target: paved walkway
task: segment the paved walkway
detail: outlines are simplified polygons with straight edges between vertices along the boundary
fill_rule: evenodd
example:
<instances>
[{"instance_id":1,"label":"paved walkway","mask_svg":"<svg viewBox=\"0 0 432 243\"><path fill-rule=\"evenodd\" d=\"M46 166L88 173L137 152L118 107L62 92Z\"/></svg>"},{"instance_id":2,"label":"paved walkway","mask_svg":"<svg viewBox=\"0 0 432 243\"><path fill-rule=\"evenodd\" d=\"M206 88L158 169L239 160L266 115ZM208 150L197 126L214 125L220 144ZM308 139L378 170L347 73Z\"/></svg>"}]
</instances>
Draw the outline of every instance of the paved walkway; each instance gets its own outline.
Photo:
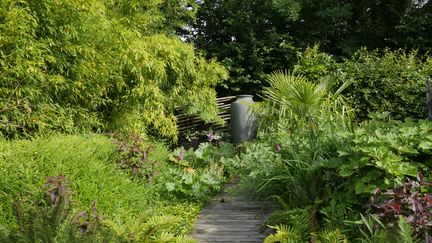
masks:
<instances>
[{"instance_id":1,"label":"paved walkway","mask_svg":"<svg viewBox=\"0 0 432 243\"><path fill-rule=\"evenodd\" d=\"M263 242L266 235L263 231L263 224L265 220L276 208L274 205L262 201L250 200L243 196L233 195L230 192L234 190L238 182L233 182L226 185L220 195L212 200L212 202L206 207L203 210L195 224L195 229L191 232L192 238L196 239L199 243L210 242L246 242L250 243L255 242Z\"/></svg>"}]
</instances>

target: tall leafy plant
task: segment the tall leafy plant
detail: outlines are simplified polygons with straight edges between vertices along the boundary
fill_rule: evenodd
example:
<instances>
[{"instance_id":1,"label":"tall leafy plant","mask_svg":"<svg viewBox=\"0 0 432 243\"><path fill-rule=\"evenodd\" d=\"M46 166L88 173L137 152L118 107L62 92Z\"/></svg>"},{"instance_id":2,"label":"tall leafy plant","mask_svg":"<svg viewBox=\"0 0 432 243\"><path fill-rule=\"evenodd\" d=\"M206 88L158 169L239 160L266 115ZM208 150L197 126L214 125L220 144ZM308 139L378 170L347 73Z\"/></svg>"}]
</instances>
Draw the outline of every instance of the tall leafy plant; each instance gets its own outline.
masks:
<instances>
[{"instance_id":1,"label":"tall leafy plant","mask_svg":"<svg viewBox=\"0 0 432 243\"><path fill-rule=\"evenodd\" d=\"M264 107L264 114L270 115L271 119L290 120L292 125L300 125L304 122L312 123L318 120L319 117L327 114L350 115L350 111L343 97L339 94L350 85L349 81L345 82L338 88L334 91L336 83L336 79L329 76L324 77L317 83L309 82L307 78L299 74L277 71L268 76L269 87L263 88L263 96L265 100Z\"/></svg>"},{"instance_id":2,"label":"tall leafy plant","mask_svg":"<svg viewBox=\"0 0 432 243\"><path fill-rule=\"evenodd\" d=\"M269 87L264 88L264 101L257 110L261 116L261 130L260 135L264 142L248 146L246 152L242 155L238 166L243 167L243 173L253 179L256 191L269 195L276 195L287 201L292 206L297 206L314 204L316 200L329 188L323 187L325 181L332 179L324 176L327 172L321 171L319 166L320 162L337 154L337 148L345 142L336 133L341 130L346 131L350 130L349 117L350 111L345 104L340 92L350 83L344 85L332 92L334 85L334 80L330 78L323 79L318 84L310 82L304 76L280 72L276 72L269 76Z\"/></svg>"},{"instance_id":3,"label":"tall leafy plant","mask_svg":"<svg viewBox=\"0 0 432 243\"><path fill-rule=\"evenodd\" d=\"M339 175L346 178L345 186L347 191L354 191L358 196L363 195L366 200L376 187L388 189L401 184L407 176L415 177L421 169L426 169L430 166L431 162L428 156L431 153L432 145L430 138L432 124L429 122L415 122L411 120L401 121L388 120L388 113L370 115L376 119L364 123L351 134L340 134L340 136L346 136L350 142L338 149L338 157L325 162L325 166L336 166L339 170Z\"/></svg>"},{"instance_id":4,"label":"tall leafy plant","mask_svg":"<svg viewBox=\"0 0 432 243\"><path fill-rule=\"evenodd\" d=\"M0 3L0 99L0 134L9 137L32 135L41 131L53 130L70 132L112 130L146 133L150 131L175 140L177 133L173 111L179 107L189 114L196 114L206 121L214 120L221 121L217 116L216 95L214 87L228 76L226 70L214 61L207 61L195 52L194 48L172 35L172 30L167 29L165 18L174 14L171 10L183 6L184 1L172 1L168 4L155 0L138 2L93 0L37 1L33 0L17 1L6 0ZM186 13L178 10L179 18ZM178 28L177 23L168 28Z\"/></svg>"}]
</instances>

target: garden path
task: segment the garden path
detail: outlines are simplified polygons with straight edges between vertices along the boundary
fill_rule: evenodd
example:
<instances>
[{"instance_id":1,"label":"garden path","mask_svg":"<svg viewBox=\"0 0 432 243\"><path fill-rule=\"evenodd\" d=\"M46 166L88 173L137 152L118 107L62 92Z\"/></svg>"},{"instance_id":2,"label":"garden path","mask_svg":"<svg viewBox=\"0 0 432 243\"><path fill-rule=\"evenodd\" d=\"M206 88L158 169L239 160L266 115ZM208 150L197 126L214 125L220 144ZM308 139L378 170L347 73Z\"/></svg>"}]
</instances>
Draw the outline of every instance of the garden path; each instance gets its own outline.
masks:
<instances>
[{"instance_id":1,"label":"garden path","mask_svg":"<svg viewBox=\"0 0 432 243\"><path fill-rule=\"evenodd\" d=\"M236 195L235 191L239 181L237 180L230 183L226 184L220 195L214 198L209 205L204 208L195 224L195 229L191 232L191 236L200 243L213 242L221 243L222 242L246 242L250 243L255 242L263 242L268 233L263 232L263 224L267 218L277 207L271 203L256 199L252 200L245 196L240 195Z\"/></svg>"}]
</instances>

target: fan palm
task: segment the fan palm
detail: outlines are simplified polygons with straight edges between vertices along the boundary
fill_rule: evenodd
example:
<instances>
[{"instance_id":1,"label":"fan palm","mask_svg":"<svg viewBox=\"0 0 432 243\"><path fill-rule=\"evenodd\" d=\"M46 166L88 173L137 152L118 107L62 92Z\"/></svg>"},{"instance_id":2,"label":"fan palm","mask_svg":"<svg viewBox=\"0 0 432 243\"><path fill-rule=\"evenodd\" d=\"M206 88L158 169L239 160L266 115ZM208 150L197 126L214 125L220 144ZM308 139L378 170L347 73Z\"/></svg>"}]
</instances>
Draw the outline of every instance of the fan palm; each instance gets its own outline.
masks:
<instances>
[{"instance_id":1,"label":"fan palm","mask_svg":"<svg viewBox=\"0 0 432 243\"><path fill-rule=\"evenodd\" d=\"M267 118L276 119L286 119L298 123L308 121L314 121L318 116L322 115L333 114L352 115L348 108L344 99L340 94L345 88L349 86L351 82L346 82L339 87L335 92L331 92L335 89L336 79L329 77L324 77L317 83L310 82L304 76L282 71L277 71L268 76L269 87L263 89L264 106L259 109Z\"/></svg>"}]
</instances>

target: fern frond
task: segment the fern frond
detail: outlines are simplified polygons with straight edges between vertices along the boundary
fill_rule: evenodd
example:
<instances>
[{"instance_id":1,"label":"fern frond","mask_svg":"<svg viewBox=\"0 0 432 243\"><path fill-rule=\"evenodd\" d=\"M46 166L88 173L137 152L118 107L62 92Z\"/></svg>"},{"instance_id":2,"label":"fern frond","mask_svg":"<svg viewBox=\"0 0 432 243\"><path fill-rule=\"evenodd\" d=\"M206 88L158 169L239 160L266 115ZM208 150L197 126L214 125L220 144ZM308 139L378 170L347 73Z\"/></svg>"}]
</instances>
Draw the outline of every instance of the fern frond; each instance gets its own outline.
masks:
<instances>
[{"instance_id":1,"label":"fern frond","mask_svg":"<svg viewBox=\"0 0 432 243\"><path fill-rule=\"evenodd\" d=\"M345 235L341 233L340 229L336 229L334 230L325 230L321 232L320 231L319 238L322 243L348 243L348 240Z\"/></svg>"},{"instance_id":2,"label":"fern frond","mask_svg":"<svg viewBox=\"0 0 432 243\"><path fill-rule=\"evenodd\" d=\"M173 234L165 232L164 232L157 236L156 239L151 242L158 243L195 243L195 241L187 236L176 236Z\"/></svg>"},{"instance_id":3,"label":"fern frond","mask_svg":"<svg viewBox=\"0 0 432 243\"><path fill-rule=\"evenodd\" d=\"M142 230L138 236L138 239L147 240L149 240L152 236L163 233L168 228L179 221L179 218L174 216L157 216L150 218L143 226L144 230Z\"/></svg>"},{"instance_id":4,"label":"fern frond","mask_svg":"<svg viewBox=\"0 0 432 243\"><path fill-rule=\"evenodd\" d=\"M310 230L309 232L310 226L310 215L308 211L309 210L299 210L299 211L291 215L289 221L292 226L300 235L301 239L308 239L310 235Z\"/></svg>"},{"instance_id":5,"label":"fern frond","mask_svg":"<svg viewBox=\"0 0 432 243\"><path fill-rule=\"evenodd\" d=\"M103 224L109 228L113 231L114 231L117 236L120 236L126 234L127 231L126 231L125 227L123 227L115 222L111 220L107 219L105 219L104 221L103 219Z\"/></svg>"},{"instance_id":6,"label":"fern frond","mask_svg":"<svg viewBox=\"0 0 432 243\"><path fill-rule=\"evenodd\" d=\"M155 240L154 240L151 242L158 243L163 243L176 242L175 237L173 234L165 232L163 232L158 236L157 236Z\"/></svg>"},{"instance_id":7,"label":"fern frond","mask_svg":"<svg viewBox=\"0 0 432 243\"><path fill-rule=\"evenodd\" d=\"M400 242L403 243L411 243L416 242L413 236L413 230L410 224L408 224L405 218L406 217L400 216L398 221L399 233Z\"/></svg>"},{"instance_id":8,"label":"fern frond","mask_svg":"<svg viewBox=\"0 0 432 243\"><path fill-rule=\"evenodd\" d=\"M303 241L301 233L297 231L298 230L290 226L282 225L278 225L280 226L268 226L271 228L275 229L277 232L274 234L268 236L264 241L264 243L298 243Z\"/></svg>"}]
</instances>

